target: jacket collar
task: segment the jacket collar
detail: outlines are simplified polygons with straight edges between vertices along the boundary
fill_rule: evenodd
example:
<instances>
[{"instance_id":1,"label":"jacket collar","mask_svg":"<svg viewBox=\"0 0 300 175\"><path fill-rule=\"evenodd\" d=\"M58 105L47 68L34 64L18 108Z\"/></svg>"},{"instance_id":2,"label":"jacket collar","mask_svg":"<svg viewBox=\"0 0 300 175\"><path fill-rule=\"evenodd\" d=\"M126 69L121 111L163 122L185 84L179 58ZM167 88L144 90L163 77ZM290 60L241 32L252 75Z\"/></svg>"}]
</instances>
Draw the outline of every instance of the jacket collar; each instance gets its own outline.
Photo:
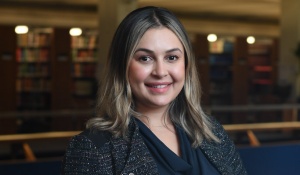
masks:
<instances>
[{"instance_id":1,"label":"jacket collar","mask_svg":"<svg viewBox=\"0 0 300 175\"><path fill-rule=\"evenodd\" d=\"M142 136L140 135L138 126L135 120L132 118L130 121L128 131L128 141L123 138L112 138L111 142L112 148L112 155L115 162L116 174L128 174L132 173L137 174L159 174L158 171L157 166L152 156L144 142Z\"/></svg>"}]
</instances>

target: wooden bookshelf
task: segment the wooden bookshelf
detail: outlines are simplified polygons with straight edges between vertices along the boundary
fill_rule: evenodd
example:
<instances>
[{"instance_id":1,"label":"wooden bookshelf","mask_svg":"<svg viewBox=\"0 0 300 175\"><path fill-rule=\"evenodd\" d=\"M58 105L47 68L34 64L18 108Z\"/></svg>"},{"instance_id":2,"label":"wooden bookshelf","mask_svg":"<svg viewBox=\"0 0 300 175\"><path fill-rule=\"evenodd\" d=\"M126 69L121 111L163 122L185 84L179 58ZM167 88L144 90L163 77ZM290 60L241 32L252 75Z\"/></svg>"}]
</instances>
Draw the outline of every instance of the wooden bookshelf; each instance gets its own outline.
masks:
<instances>
[{"instance_id":1,"label":"wooden bookshelf","mask_svg":"<svg viewBox=\"0 0 300 175\"><path fill-rule=\"evenodd\" d=\"M273 89L276 84L277 76L277 69L276 62L278 53L276 53L277 44L276 40L270 38L268 39L258 39L254 44L248 45L248 53L249 75L249 87L252 89L249 93L252 97L257 98L258 96L262 96L272 94ZM254 100L256 99L251 99Z\"/></svg>"},{"instance_id":2,"label":"wooden bookshelf","mask_svg":"<svg viewBox=\"0 0 300 175\"><path fill-rule=\"evenodd\" d=\"M206 35L202 34L197 34L192 40L198 67L197 68L199 73L202 86L203 95L209 94L206 98L205 104L210 105L238 105L251 103L248 96L252 96L253 90L257 93L257 91L252 87L256 84L272 88L276 85L277 77L278 44L277 40L273 38L265 40L258 40L255 44L251 45L248 44L245 36L238 36L230 37L222 36L215 42L209 43L206 38ZM219 98L224 101L213 100Z\"/></svg>"},{"instance_id":3,"label":"wooden bookshelf","mask_svg":"<svg viewBox=\"0 0 300 175\"><path fill-rule=\"evenodd\" d=\"M210 88L211 104L214 105L231 105L232 103L232 75L233 53L233 45L234 47L233 39L229 37L222 37L224 38L219 38L217 41L209 43L210 47L209 64L210 62Z\"/></svg>"},{"instance_id":4,"label":"wooden bookshelf","mask_svg":"<svg viewBox=\"0 0 300 175\"><path fill-rule=\"evenodd\" d=\"M17 91L17 110L41 110L50 109L51 93L51 75L50 58L51 40L52 30L49 28L35 28L37 29L32 29L26 34L18 34L17 37L16 58L17 66L16 93Z\"/></svg>"},{"instance_id":5,"label":"wooden bookshelf","mask_svg":"<svg viewBox=\"0 0 300 175\"><path fill-rule=\"evenodd\" d=\"M98 59L97 52L98 52L97 48L97 44L98 36L96 31L90 30L85 30L81 36L71 36L71 44L72 66L71 75L73 80L72 87L73 104L76 108L80 107L81 108L90 108L94 105L94 101L96 96L95 87L96 89L96 67Z\"/></svg>"},{"instance_id":6,"label":"wooden bookshelf","mask_svg":"<svg viewBox=\"0 0 300 175\"><path fill-rule=\"evenodd\" d=\"M88 32L79 37L71 37L69 33L69 28L57 27L53 28L37 27L38 28L30 27L28 34L16 34L14 30L16 26L0 26L0 57L0 77L5 86L0 86L1 103L0 112L50 110L79 109L89 109L93 107L96 94L96 80L95 75L97 60L97 33ZM19 132L36 132L37 128L41 131L45 131L50 129L59 130L67 130L72 128L77 125L83 128L84 121L70 122L68 116L65 119L57 118L58 120L49 117L35 118L21 116L17 119L0 118L0 134L7 134Z\"/></svg>"},{"instance_id":7,"label":"wooden bookshelf","mask_svg":"<svg viewBox=\"0 0 300 175\"><path fill-rule=\"evenodd\" d=\"M223 37L218 39L218 41L211 43L207 41L207 35L202 34L198 34L192 39L193 43L197 66L198 71L200 79L202 90L202 104L207 105L228 105L232 104L232 75L233 53L233 38L229 37Z\"/></svg>"},{"instance_id":8,"label":"wooden bookshelf","mask_svg":"<svg viewBox=\"0 0 300 175\"><path fill-rule=\"evenodd\" d=\"M232 105L232 86L233 80L232 76L233 56L234 38L230 37L225 37L219 38L219 40L210 44L207 39L207 35L203 34L198 34L192 38L192 41L196 58L197 68L199 74L202 91L202 105L207 106L213 106ZM230 114L218 113L213 114L217 119L223 123L228 123L230 119Z\"/></svg>"}]
</instances>

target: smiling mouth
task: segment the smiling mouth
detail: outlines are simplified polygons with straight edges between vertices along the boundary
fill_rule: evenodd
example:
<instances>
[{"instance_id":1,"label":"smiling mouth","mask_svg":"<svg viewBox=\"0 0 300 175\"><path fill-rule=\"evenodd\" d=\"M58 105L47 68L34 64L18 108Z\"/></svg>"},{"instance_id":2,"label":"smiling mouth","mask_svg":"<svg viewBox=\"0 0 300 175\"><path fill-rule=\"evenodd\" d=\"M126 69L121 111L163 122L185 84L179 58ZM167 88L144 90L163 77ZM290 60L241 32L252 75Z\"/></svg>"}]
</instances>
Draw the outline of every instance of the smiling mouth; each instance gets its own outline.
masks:
<instances>
[{"instance_id":1,"label":"smiling mouth","mask_svg":"<svg viewBox=\"0 0 300 175\"><path fill-rule=\"evenodd\" d=\"M169 85L158 85L154 86L150 86L153 88L164 88L168 86Z\"/></svg>"},{"instance_id":2,"label":"smiling mouth","mask_svg":"<svg viewBox=\"0 0 300 175\"><path fill-rule=\"evenodd\" d=\"M146 84L146 86L153 88L162 89L160 88L165 88L171 84L172 83L168 84L162 84L156 85Z\"/></svg>"}]
</instances>

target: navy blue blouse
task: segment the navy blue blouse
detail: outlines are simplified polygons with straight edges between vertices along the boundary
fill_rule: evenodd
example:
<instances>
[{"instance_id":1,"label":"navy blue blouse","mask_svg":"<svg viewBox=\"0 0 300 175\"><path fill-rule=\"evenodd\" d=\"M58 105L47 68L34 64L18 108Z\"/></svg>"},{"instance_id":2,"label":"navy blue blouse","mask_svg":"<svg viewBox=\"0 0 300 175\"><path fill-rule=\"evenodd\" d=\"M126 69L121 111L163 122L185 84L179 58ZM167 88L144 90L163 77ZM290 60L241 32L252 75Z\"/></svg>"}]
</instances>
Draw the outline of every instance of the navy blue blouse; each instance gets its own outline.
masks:
<instances>
[{"instance_id":1,"label":"navy blue blouse","mask_svg":"<svg viewBox=\"0 0 300 175\"><path fill-rule=\"evenodd\" d=\"M166 146L163 142L159 140L145 124L140 121L141 120L136 119L140 129L140 132L145 142L145 143L157 164L158 168L160 174L165 175L221 175L212 164L207 160L205 156L202 152L200 148L193 149L187 135L182 128L176 127L176 131L178 135L179 141L180 143L181 157L178 156Z\"/></svg>"}]
</instances>

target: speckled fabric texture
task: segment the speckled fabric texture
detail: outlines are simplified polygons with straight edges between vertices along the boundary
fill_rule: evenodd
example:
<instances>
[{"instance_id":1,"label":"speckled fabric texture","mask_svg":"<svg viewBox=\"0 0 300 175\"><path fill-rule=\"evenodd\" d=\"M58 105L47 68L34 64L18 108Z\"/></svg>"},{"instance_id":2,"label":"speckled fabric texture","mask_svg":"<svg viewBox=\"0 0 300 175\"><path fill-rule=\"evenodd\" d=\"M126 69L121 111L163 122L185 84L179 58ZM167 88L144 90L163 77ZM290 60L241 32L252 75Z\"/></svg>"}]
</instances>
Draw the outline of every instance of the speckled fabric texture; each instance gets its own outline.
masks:
<instances>
[{"instance_id":1,"label":"speckled fabric texture","mask_svg":"<svg viewBox=\"0 0 300 175\"><path fill-rule=\"evenodd\" d=\"M214 134L219 138L221 142L220 143L210 142L206 140L204 140L200 148L201 148L203 152L206 156L209 161L215 166L222 175L247 175L247 173L245 169L241 159L236 149L234 144L230 139L220 123L219 123L215 120L213 120L215 127Z\"/></svg>"},{"instance_id":2,"label":"speckled fabric texture","mask_svg":"<svg viewBox=\"0 0 300 175\"><path fill-rule=\"evenodd\" d=\"M88 130L72 138L66 151L62 165L62 175L155 175L159 174L155 162L145 144L142 137L139 132L137 124L132 120L129 126L129 130L128 139L118 138L112 137L109 133L101 131L97 132L92 132ZM205 139L201 147L203 152L207 158L216 168L222 175L247 175L246 171L232 141L228 137L223 128L218 122L214 120L215 126L216 126L214 132L220 138L221 143L210 142Z\"/></svg>"}]
</instances>

